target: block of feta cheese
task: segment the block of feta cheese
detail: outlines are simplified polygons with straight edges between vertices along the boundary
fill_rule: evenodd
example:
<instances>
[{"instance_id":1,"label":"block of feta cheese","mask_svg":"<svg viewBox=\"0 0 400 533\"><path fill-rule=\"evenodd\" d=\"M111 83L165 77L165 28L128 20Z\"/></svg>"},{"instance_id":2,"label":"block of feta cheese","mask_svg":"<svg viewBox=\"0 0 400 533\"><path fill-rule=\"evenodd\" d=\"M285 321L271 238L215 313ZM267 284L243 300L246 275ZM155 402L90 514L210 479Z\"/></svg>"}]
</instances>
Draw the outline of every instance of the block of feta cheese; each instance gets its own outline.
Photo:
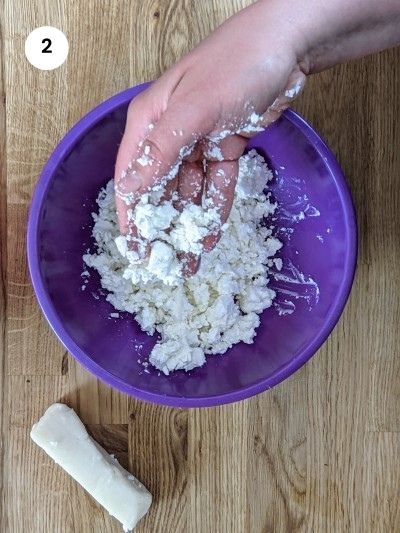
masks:
<instances>
[{"instance_id":1,"label":"block of feta cheese","mask_svg":"<svg viewBox=\"0 0 400 533\"><path fill-rule=\"evenodd\" d=\"M58 464L69 474L103 506L109 513L122 523L125 532L132 530L140 519L147 513L152 501L152 497L148 490L132 475L119 465L116 459L110 455L88 435L85 427L73 409L63 404L55 403L49 407L38 423L34 425L31 431L31 438Z\"/></svg>"}]
</instances>

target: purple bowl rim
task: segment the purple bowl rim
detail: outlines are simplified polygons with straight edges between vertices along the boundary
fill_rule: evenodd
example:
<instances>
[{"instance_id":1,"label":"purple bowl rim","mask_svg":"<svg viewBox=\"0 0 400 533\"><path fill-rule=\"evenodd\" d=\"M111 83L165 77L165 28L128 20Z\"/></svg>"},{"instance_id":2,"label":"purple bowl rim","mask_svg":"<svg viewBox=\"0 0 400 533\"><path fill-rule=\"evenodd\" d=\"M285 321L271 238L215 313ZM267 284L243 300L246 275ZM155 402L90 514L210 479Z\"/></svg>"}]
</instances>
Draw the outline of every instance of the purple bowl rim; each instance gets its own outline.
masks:
<instances>
[{"instance_id":1,"label":"purple bowl rim","mask_svg":"<svg viewBox=\"0 0 400 533\"><path fill-rule=\"evenodd\" d=\"M272 376L262 379L251 385L231 392L218 395L196 397L172 396L154 393L129 385L94 362L74 341L65 329L46 291L40 272L38 248L38 227L43 200L55 170L83 135L108 114L129 101L152 82L146 82L120 92L104 101L79 120L65 135L53 151L43 169L35 188L28 217L27 245L28 265L33 286L39 305L50 326L60 341L72 356L95 376L116 389L138 399L162 405L184 408L217 406L245 399L272 388L293 374L309 360L325 342L339 320L349 296L353 282L356 268L358 243L356 215L352 197L344 174L335 157L321 136L298 114L292 110L287 110L284 116L304 134L324 160L336 183L345 216L345 225L348 235L348 243L343 281L319 334L290 361L277 370Z\"/></svg>"}]
</instances>

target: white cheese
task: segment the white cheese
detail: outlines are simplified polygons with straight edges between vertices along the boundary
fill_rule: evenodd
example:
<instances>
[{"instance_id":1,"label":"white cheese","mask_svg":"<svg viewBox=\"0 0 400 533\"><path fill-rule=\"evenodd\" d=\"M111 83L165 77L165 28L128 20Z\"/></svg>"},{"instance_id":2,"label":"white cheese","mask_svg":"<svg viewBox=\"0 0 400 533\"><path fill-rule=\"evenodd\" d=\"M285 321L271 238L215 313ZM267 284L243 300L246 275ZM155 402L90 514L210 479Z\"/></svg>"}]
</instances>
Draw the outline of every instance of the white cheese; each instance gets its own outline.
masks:
<instances>
[{"instance_id":1,"label":"white cheese","mask_svg":"<svg viewBox=\"0 0 400 533\"><path fill-rule=\"evenodd\" d=\"M274 264L272 259L283 244L272 235L272 229L265 225L265 218L272 214L276 206L264 191L273 176L262 157L253 150L239 159L239 172L233 205L227 224L223 225L221 239L212 251L202 254L200 268L194 276L184 280L177 252L183 251L201 254L201 237L219 226L220 218L216 208L187 204L179 214L169 202L163 203L153 197L153 192L144 194L132 215L142 232L155 239L151 244L150 257L140 260L132 256L125 238L119 235L114 196L113 181L109 182L98 198L99 214L94 216L95 222L93 233L97 247L97 253L84 255L85 263L99 272L103 289L109 291L107 298L118 311L126 311L133 314L143 330L149 334L159 333L161 338L150 354L149 362L166 374L179 369L190 370L205 363L205 354L221 354L238 342L252 343L260 321L258 314L271 305L275 294L269 287L269 270ZM256 119L254 115L250 122L254 126Z\"/></svg>"},{"instance_id":2,"label":"white cheese","mask_svg":"<svg viewBox=\"0 0 400 533\"><path fill-rule=\"evenodd\" d=\"M137 523L148 511L152 501L152 496L144 486L132 475L119 465L116 459L111 456L89 436L82 422L73 410L63 404L56 403L49 407L38 423L34 425L31 431L31 438L58 464L69 474L103 506L109 513L122 523L124 531L131 531Z\"/></svg>"}]
</instances>

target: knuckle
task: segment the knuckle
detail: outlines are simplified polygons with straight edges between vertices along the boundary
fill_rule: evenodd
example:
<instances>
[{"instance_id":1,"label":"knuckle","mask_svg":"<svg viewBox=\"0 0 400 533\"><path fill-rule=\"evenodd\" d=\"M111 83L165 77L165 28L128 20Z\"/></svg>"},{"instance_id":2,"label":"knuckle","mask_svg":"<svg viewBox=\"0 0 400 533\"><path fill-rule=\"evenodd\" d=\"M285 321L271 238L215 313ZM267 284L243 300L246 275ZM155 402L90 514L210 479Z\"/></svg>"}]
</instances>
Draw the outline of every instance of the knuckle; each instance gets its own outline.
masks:
<instances>
[{"instance_id":1,"label":"knuckle","mask_svg":"<svg viewBox=\"0 0 400 533\"><path fill-rule=\"evenodd\" d=\"M167 152L165 144L159 139L157 135L149 135L146 140L144 144L144 149L147 153L151 159L155 160L156 162L161 163L165 161L165 157ZM148 149L145 147L149 147Z\"/></svg>"}]
</instances>

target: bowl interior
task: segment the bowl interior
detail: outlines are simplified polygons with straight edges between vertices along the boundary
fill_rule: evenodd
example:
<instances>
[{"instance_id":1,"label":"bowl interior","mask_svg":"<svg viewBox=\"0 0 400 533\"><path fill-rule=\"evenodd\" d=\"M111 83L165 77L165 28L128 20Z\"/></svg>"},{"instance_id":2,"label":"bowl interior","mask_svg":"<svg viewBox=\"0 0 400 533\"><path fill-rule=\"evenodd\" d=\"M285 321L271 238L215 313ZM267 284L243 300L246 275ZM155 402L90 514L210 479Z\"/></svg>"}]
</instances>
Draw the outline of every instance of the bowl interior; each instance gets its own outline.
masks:
<instances>
[{"instance_id":1,"label":"bowl interior","mask_svg":"<svg viewBox=\"0 0 400 533\"><path fill-rule=\"evenodd\" d=\"M122 98L98 109L64 139L44 170L33 203L29 228L29 257L32 276L38 299L53 329L72 354L99 377L124 391L142 398L173 405L212 405L245 397L270 387L285 378L305 362L326 338L339 316L348 294L353 276L356 250L354 212L343 176L332 155L315 132L294 113L289 112L273 126L253 139L249 144L264 154L275 173L272 191L280 205L275 223L279 237L286 243L281 254L284 264L284 272L273 277L270 283L278 292L276 305L263 313L254 345L238 344L223 356L210 356L205 366L189 373L177 372L167 377L150 368L146 370L137 360L145 360L156 340L143 333L131 315L124 314L118 319L109 318L113 308L99 293L100 284L98 274L93 272L84 290L81 274L83 270L82 254L93 245L91 236L92 220L91 213L96 210L95 200L100 188L112 177L116 153L123 131L128 102L133 93L126 92Z\"/></svg>"}]
</instances>

